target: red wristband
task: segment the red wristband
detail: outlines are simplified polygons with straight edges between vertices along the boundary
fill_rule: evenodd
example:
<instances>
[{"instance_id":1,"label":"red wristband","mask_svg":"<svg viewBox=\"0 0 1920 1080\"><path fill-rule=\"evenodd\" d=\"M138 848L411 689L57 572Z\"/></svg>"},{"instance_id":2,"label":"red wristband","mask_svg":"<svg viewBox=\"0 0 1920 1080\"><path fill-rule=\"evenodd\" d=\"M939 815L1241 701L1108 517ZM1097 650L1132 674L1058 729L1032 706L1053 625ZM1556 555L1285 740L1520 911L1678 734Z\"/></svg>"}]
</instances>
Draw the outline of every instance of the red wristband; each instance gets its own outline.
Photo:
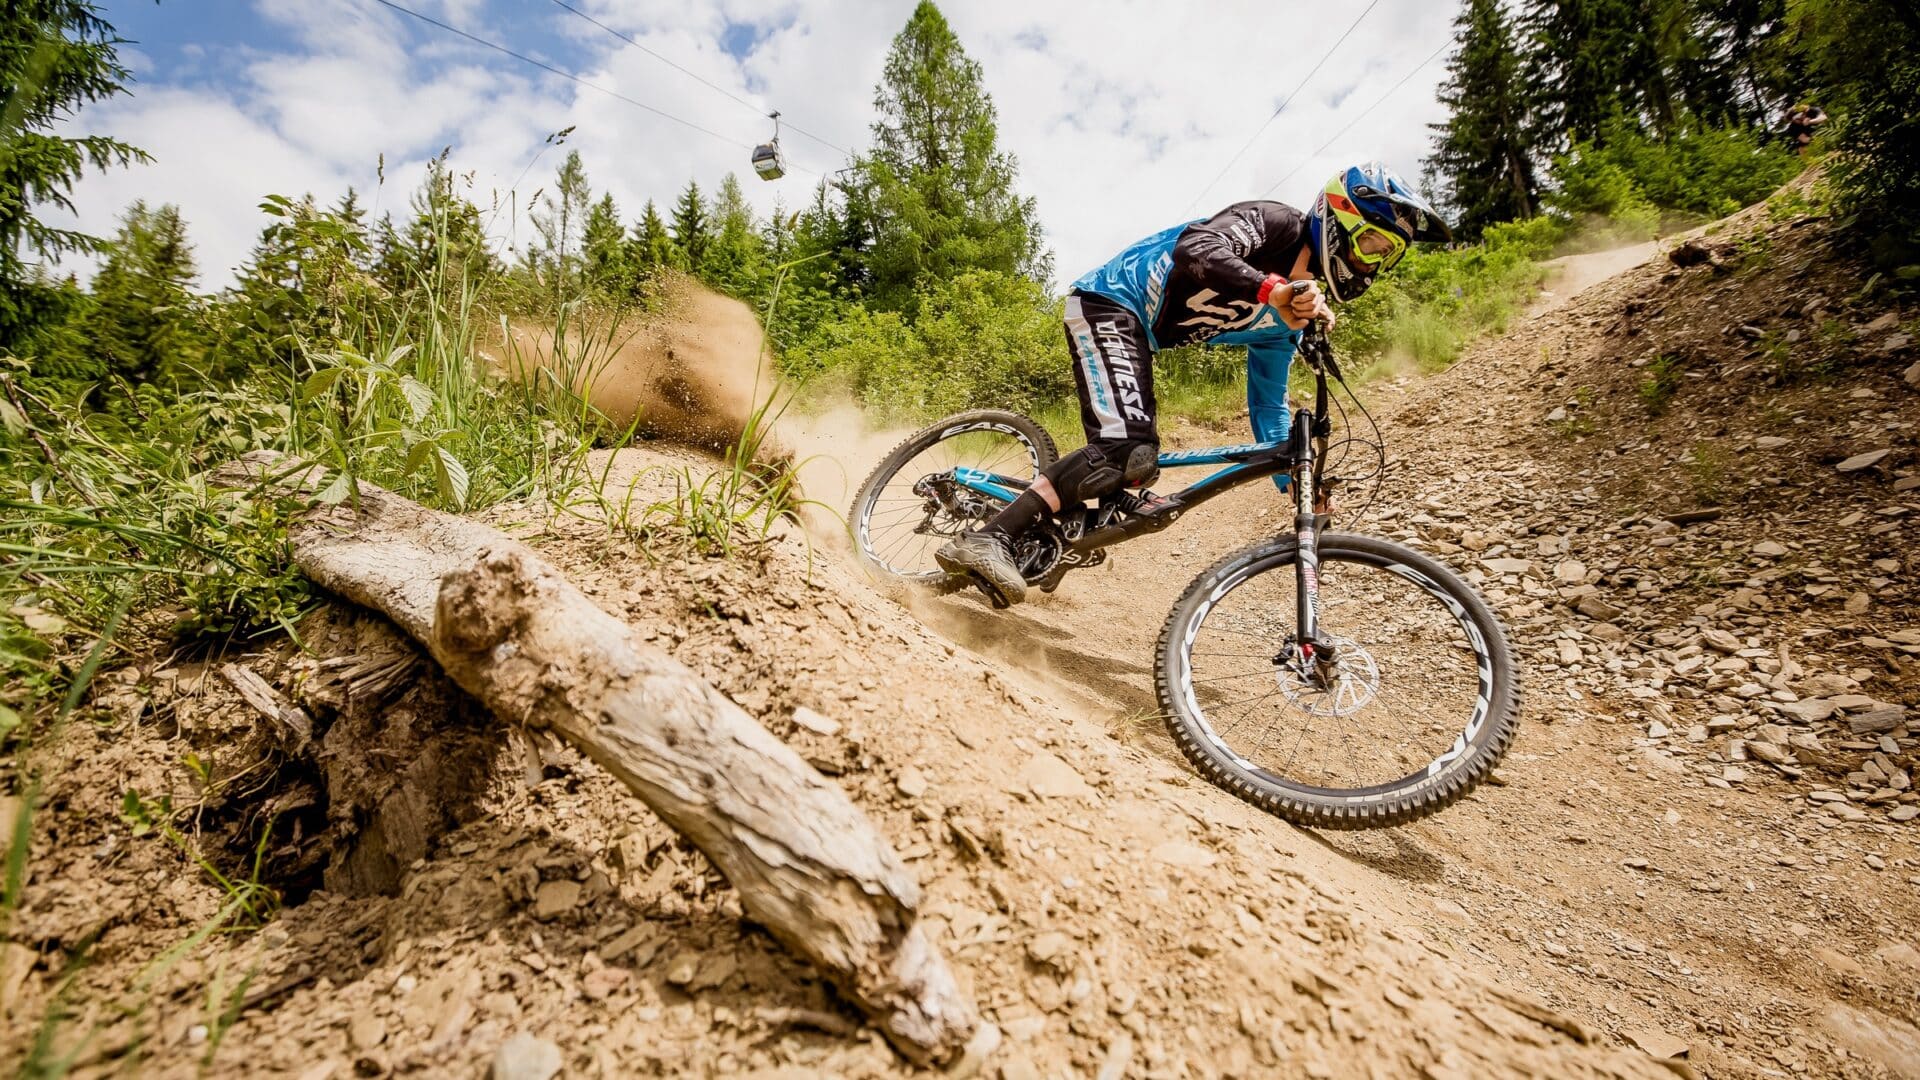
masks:
<instances>
[{"instance_id":1,"label":"red wristband","mask_svg":"<svg viewBox=\"0 0 1920 1080\"><path fill-rule=\"evenodd\" d=\"M1257 302L1262 305L1266 305L1273 290L1280 285L1287 283L1285 278L1278 274L1269 274L1262 283L1257 292Z\"/></svg>"}]
</instances>

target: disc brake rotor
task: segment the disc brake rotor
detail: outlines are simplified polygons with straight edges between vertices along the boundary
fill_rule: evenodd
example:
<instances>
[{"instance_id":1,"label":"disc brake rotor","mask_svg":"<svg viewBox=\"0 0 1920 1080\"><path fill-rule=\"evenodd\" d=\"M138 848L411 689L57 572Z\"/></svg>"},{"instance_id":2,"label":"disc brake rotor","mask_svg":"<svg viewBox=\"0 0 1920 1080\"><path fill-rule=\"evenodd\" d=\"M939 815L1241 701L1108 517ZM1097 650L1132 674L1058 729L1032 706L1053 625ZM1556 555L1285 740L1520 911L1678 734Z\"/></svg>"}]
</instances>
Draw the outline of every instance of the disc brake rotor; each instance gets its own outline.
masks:
<instances>
[{"instance_id":1,"label":"disc brake rotor","mask_svg":"<svg viewBox=\"0 0 1920 1080\"><path fill-rule=\"evenodd\" d=\"M1327 636L1322 640L1336 652L1331 675L1324 686L1304 676L1295 663L1282 663L1276 667L1276 677L1281 694L1294 706L1312 716L1347 716L1358 712L1374 701L1379 689L1379 672L1375 660L1367 650L1349 639Z\"/></svg>"}]
</instances>

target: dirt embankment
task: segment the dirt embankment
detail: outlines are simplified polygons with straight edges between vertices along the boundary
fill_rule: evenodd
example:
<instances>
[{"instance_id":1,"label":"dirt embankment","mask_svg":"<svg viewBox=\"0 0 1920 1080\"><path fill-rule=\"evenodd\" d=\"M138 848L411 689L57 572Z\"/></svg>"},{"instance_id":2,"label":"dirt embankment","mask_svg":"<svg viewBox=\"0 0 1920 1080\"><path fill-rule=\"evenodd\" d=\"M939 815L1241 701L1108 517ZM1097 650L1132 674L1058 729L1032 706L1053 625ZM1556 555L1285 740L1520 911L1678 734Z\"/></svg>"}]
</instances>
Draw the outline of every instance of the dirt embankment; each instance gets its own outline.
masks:
<instances>
[{"instance_id":1,"label":"dirt embankment","mask_svg":"<svg viewBox=\"0 0 1920 1080\"><path fill-rule=\"evenodd\" d=\"M1281 503L1266 485L1228 494L1032 605L996 614L965 595L904 611L795 532L729 563L621 546L584 521L521 531L603 604L701 673L848 789L919 873L937 938L1006 1042L985 1068L998 1077L1488 1075L1898 1076L1920 1074L1920 958L1910 942L1920 904L1920 851L1913 838L1915 564L1910 521L1919 397L1904 328L1915 312L1872 293L1820 231L1752 220L1728 225L1727 237L1764 228L1770 267L1641 265L1467 355L1450 373L1369 392L1395 459L1379 512L1347 526L1420 544L1473 574L1517 634L1531 696L1521 735L1495 783L1436 819L1381 834L1323 836L1286 827L1193 778L1151 717L1152 639L1175 595L1214 556L1273 531ZM382 800L406 797L401 770L361 770L353 797L333 800L325 776L285 804L261 801L282 751L243 740L261 721L211 668L154 658L115 678L100 722L75 726L56 749L27 889L4 960L8 1047L23 1047L57 992L74 1007L54 1046L82 1045L79 1072L240 1075L505 1075L550 1053L572 1075L898 1075L905 1067L822 982L748 922L725 882L590 763L476 717L447 748L483 762L430 834L380 827ZM219 912L223 894L164 842L133 834L117 810L128 786L229 822L272 806L343 854L378 836L377 875L330 878L258 932L204 942L168 963L155 962ZM310 708L330 762L423 724L371 669L337 687L364 633L341 614L305 655L279 647L245 661ZM622 451L613 478L652 492L678 451ZM883 442L828 423L846 456ZM540 518L531 507L500 506L486 516L503 527ZM60 991L64 957L85 946L91 961ZM282 831L271 857L315 843Z\"/></svg>"}]
</instances>

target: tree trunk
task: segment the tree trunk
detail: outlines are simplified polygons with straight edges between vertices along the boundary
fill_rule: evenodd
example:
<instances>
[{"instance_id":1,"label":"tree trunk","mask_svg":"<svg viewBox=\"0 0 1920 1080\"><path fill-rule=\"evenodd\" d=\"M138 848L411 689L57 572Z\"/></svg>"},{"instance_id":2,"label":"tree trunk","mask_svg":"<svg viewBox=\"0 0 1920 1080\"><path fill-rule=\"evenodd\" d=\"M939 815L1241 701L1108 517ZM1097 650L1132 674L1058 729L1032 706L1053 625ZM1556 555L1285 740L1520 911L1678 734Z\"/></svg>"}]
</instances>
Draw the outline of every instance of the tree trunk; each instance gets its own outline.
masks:
<instances>
[{"instance_id":1,"label":"tree trunk","mask_svg":"<svg viewBox=\"0 0 1920 1080\"><path fill-rule=\"evenodd\" d=\"M553 730L626 784L662 819L693 842L734 885L749 915L823 970L905 1055L922 1064L953 1061L981 1025L943 957L917 923L918 882L846 794L704 680L606 613L527 547L486 526L430 509L362 482L357 512L346 505L317 509L291 530L294 561L318 585L387 616L422 643L459 685L504 720ZM321 476L281 455L259 451L223 469L222 478L238 486L258 483L311 492Z\"/></svg>"}]
</instances>

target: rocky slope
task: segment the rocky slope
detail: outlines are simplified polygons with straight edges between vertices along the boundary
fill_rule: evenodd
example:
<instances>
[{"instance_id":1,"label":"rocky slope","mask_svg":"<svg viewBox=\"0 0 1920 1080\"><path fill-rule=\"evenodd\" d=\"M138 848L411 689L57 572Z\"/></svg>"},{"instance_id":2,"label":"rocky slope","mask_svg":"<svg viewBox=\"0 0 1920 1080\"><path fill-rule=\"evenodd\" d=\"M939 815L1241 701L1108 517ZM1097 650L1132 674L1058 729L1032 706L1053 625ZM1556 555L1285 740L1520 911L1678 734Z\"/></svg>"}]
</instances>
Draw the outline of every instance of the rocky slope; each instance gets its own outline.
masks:
<instances>
[{"instance_id":1,"label":"rocky slope","mask_svg":"<svg viewBox=\"0 0 1920 1080\"><path fill-rule=\"evenodd\" d=\"M501 506L488 517L538 545L609 610L640 626L846 786L919 872L939 939L1005 1040L978 1068L998 1077L1286 1075L1912 1075L1920 1072L1919 852L1911 819L1916 694L1909 477L1920 394L1907 381L1906 309L1864 285L1823 234L1757 213L1707 240L1715 257L1685 270L1656 259L1481 344L1443 375L1365 390L1395 462L1371 513L1342 525L1427 546L1477 578L1516 632L1526 663L1530 711L1498 781L1436 819L1386 833L1324 836L1292 829L1195 780L1152 718L1152 640L1173 597L1215 555L1271 531L1283 507L1270 487L1237 490L1031 606L995 614L964 596L903 609L797 533L732 562L608 541L598 526ZM318 754L294 753L213 664L155 656L119 674L53 748L24 898L0 964L9 1065L20 1060L49 1014L49 1053L75 1053L77 1075L501 1075L896 1075L908 1069L817 979L747 921L726 883L593 765L474 714L381 627L335 612L292 647L237 658L310 715ZM231 895L125 808L125 792L171 793L177 819L233 866L265 828L268 873L295 901L257 931L198 939ZM685 459L625 451L614 480L657 498Z\"/></svg>"}]
</instances>

